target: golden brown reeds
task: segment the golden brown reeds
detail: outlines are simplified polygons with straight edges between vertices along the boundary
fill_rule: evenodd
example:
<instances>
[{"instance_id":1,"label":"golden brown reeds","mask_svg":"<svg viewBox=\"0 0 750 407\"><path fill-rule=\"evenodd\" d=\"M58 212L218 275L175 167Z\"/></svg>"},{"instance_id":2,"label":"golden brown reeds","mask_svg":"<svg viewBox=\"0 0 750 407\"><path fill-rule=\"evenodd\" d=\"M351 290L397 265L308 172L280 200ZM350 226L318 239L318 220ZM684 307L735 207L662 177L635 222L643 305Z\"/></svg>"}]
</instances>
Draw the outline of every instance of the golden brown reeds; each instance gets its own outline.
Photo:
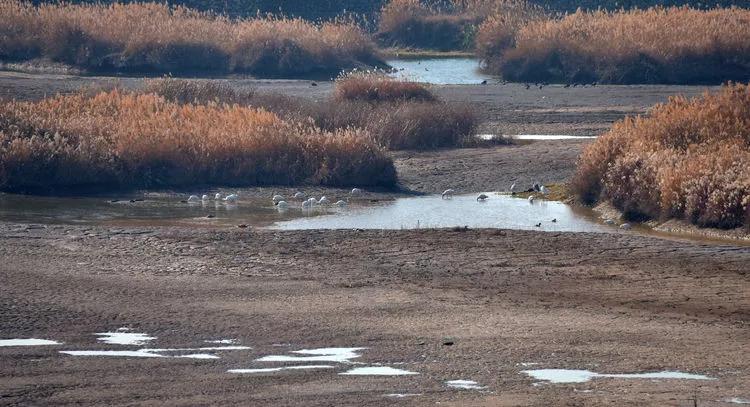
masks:
<instances>
[{"instance_id":1,"label":"golden brown reeds","mask_svg":"<svg viewBox=\"0 0 750 407\"><path fill-rule=\"evenodd\" d=\"M601 82L612 83L720 83L728 80L745 81L750 78L750 10L737 8L698 10L685 7L610 12L606 11L579 11L559 19L539 20L520 26L512 20L491 18L481 27L478 36L478 50L487 63L489 71L517 81Z\"/></svg>"},{"instance_id":2,"label":"golden brown reeds","mask_svg":"<svg viewBox=\"0 0 750 407\"><path fill-rule=\"evenodd\" d=\"M716 94L706 94L700 98L673 97L667 104L657 105L647 117L630 117L618 123L584 151L579 160L578 167L572 183L574 190L581 199L590 203L602 199L609 200L629 217L672 217L683 218L698 225L730 228L742 225L750 226L750 88L746 85L729 85Z\"/></svg>"},{"instance_id":3,"label":"golden brown reeds","mask_svg":"<svg viewBox=\"0 0 750 407\"><path fill-rule=\"evenodd\" d=\"M181 72L204 71L220 73L241 72L264 76L300 76L320 74L334 75L342 70L358 67L379 66L383 63L370 39L354 24L343 22L315 24L301 19L259 18L235 20L179 7L172 8L158 3L138 3L101 5L45 4L37 6L16 0L0 0L0 59L26 60L33 58L44 58L93 70L114 70L160 72Z\"/></svg>"},{"instance_id":4,"label":"golden brown reeds","mask_svg":"<svg viewBox=\"0 0 750 407\"><path fill-rule=\"evenodd\" d=\"M115 90L92 96L78 94L54 97L36 102L0 102L0 191L45 192L78 189L109 189L184 186L202 184L255 185L309 183L327 185L371 185L392 186L396 180L393 162L364 130L344 129L328 132L309 125L286 122L273 113L248 107L210 102L204 105L176 104L154 94L132 94Z\"/></svg>"}]
</instances>

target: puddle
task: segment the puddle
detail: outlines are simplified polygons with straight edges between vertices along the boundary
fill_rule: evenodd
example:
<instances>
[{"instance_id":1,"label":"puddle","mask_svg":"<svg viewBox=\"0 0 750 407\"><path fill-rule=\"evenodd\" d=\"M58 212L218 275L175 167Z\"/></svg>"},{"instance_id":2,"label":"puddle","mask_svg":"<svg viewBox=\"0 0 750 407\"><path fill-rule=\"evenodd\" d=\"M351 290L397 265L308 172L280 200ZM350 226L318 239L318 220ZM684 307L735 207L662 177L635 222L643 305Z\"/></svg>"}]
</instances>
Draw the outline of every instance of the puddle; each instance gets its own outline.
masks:
<instances>
[{"instance_id":1,"label":"puddle","mask_svg":"<svg viewBox=\"0 0 750 407\"><path fill-rule=\"evenodd\" d=\"M304 365L300 366L291 366L272 368L243 369L232 369L228 370L229 373L248 374L277 372L287 370L295 370L318 369L328 369L333 368L336 366L328 365Z\"/></svg>"},{"instance_id":2,"label":"puddle","mask_svg":"<svg viewBox=\"0 0 750 407\"><path fill-rule=\"evenodd\" d=\"M14 347L37 346L41 346L62 345L62 343L56 341L50 340L30 338L31 339L6 339L0 340L0 347Z\"/></svg>"},{"instance_id":3,"label":"puddle","mask_svg":"<svg viewBox=\"0 0 750 407\"><path fill-rule=\"evenodd\" d=\"M243 346L226 346L222 347L179 348L166 348L162 349L150 348L144 348L136 350L123 351L119 350L114 351L110 350L96 350L74 351L59 351L61 353L73 356L113 357L156 358L178 358L201 359L205 360L210 359L219 359L220 357L216 355L207 353L192 353L181 355L170 355L170 353L186 352L217 351L246 350L252 349L251 347Z\"/></svg>"},{"instance_id":4,"label":"puddle","mask_svg":"<svg viewBox=\"0 0 750 407\"><path fill-rule=\"evenodd\" d=\"M357 352L368 348L360 347L352 348L330 348L306 349L290 352L293 353L308 356L273 355L266 356L255 360L261 362L324 362L347 363L352 363L351 360L362 356Z\"/></svg>"},{"instance_id":5,"label":"puddle","mask_svg":"<svg viewBox=\"0 0 750 407\"><path fill-rule=\"evenodd\" d=\"M117 332L111 332L97 333L94 335L100 336L97 340L108 344L125 345L142 345L157 338L155 337L151 337L144 333L135 333L117 330Z\"/></svg>"},{"instance_id":6,"label":"puddle","mask_svg":"<svg viewBox=\"0 0 750 407\"><path fill-rule=\"evenodd\" d=\"M314 229L393 229L447 228L452 227L493 228L552 231L588 232L612 232L613 229L597 223L590 209L572 207L560 202L537 200L531 203L527 200L499 194L488 194L490 198L478 203L475 194L442 199L440 195L402 198L365 207L351 208L332 214L308 218L299 218L274 224L270 229L287 230Z\"/></svg>"},{"instance_id":7,"label":"puddle","mask_svg":"<svg viewBox=\"0 0 750 407\"><path fill-rule=\"evenodd\" d=\"M392 376L413 375L417 375L420 373L384 366L374 366L370 367L362 367L354 368L345 372L339 374L343 375L384 376Z\"/></svg>"},{"instance_id":8,"label":"puddle","mask_svg":"<svg viewBox=\"0 0 750 407\"><path fill-rule=\"evenodd\" d=\"M486 389L486 386L483 386L476 382L471 380L451 380L444 383L449 387L459 389L478 390L482 389Z\"/></svg>"},{"instance_id":9,"label":"puddle","mask_svg":"<svg viewBox=\"0 0 750 407\"><path fill-rule=\"evenodd\" d=\"M60 351L60 353L75 356L107 357L119 357L142 358L163 358L169 356L166 356L141 350L136 350L134 351Z\"/></svg>"},{"instance_id":10,"label":"puddle","mask_svg":"<svg viewBox=\"0 0 750 407\"><path fill-rule=\"evenodd\" d=\"M483 74L479 71L480 65L479 59L462 57L463 58L438 58L416 59L393 59L386 62L396 70L391 76L399 78L403 78L414 81L435 84L479 84L486 79L489 82L493 81L493 77Z\"/></svg>"},{"instance_id":11,"label":"puddle","mask_svg":"<svg viewBox=\"0 0 750 407\"><path fill-rule=\"evenodd\" d=\"M538 380L553 383L583 383L595 378L612 378L635 379L671 379L694 380L714 380L716 379L701 375L672 371L668 371L645 373L619 374L601 374L586 370L550 369L540 369L538 370L524 370L522 372Z\"/></svg>"},{"instance_id":12,"label":"puddle","mask_svg":"<svg viewBox=\"0 0 750 407\"><path fill-rule=\"evenodd\" d=\"M531 134L509 135L483 134L480 134L475 137L484 140L489 141L497 139L505 139L509 138L518 140L539 141L568 140L579 140L594 139L598 137L594 136L585 136L563 135L551 135Z\"/></svg>"}]
</instances>

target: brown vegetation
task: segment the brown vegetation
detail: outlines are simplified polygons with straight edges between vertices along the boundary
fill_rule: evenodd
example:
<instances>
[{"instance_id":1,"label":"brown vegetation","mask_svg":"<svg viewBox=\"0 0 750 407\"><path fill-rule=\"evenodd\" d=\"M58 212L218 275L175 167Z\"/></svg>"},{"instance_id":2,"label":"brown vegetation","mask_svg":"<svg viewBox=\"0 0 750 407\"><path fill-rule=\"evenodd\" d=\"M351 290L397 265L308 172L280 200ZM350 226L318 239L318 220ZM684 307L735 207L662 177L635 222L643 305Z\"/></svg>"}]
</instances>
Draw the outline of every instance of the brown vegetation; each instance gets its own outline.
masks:
<instances>
[{"instance_id":1,"label":"brown vegetation","mask_svg":"<svg viewBox=\"0 0 750 407\"><path fill-rule=\"evenodd\" d=\"M205 105L175 104L153 94L130 94L116 90L92 96L81 94L54 97L37 102L0 102L0 191L47 192L80 189L110 189L182 186L201 184L252 185L309 183L328 185L369 185L392 186L396 180L393 163L365 130L345 129L328 132L307 124L296 124L280 119L276 114L252 108L211 102Z\"/></svg>"},{"instance_id":2,"label":"brown vegetation","mask_svg":"<svg viewBox=\"0 0 750 407\"><path fill-rule=\"evenodd\" d=\"M485 59L489 72L503 75L506 79L520 81L599 82L628 84L635 83L720 83L728 80L745 81L750 79L750 10L734 8L701 11L683 7L609 12L603 11L589 12L579 11L561 19L535 20L527 24L512 19L489 18L480 29L477 42L478 52Z\"/></svg>"},{"instance_id":3,"label":"brown vegetation","mask_svg":"<svg viewBox=\"0 0 750 407\"><path fill-rule=\"evenodd\" d=\"M467 104L443 102L423 84L392 79L381 74L360 72L341 76L336 82L332 98L323 103L281 95L252 92L241 93L209 81L190 81L170 79L151 80L148 84L147 91L156 93L176 102L223 102L242 103L274 112L291 122L311 122L317 127L330 131L352 128L364 129L381 145L389 149L415 149L422 150L461 146L472 139L479 120Z\"/></svg>"},{"instance_id":4,"label":"brown vegetation","mask_svg":"<svg viewBox=\"0 0 750 407\"><path fill-rule=\"evenodd\" d=\"M43 58L96 71L105 70L152 72L204 72L219 73L238 72L270 77L325 75L334 76L344 69L384 65L370 39L354 24L343 22L315 24L299 19L258 18L235 20L178 7L174 9L162 4L142 3L99 5L46 4L37 6L16 0L0 0L0 60L25 60Z\"/></svg>"},{"instance_id":5,"label":"brown vegetation","mask_svg":"<svg viewBox=\"0 0 750 407\"><path fill-rule=\"evenodd\" d=\"M631 218L649 218L670 217L683 218L698 225L730 228L742 225L750 226L750 88L746 85L729 85L717 94L707 94L702 97L689 100L683 97L672 98L669 103L656 106L648 117L631 117L615 124L611 130L586 149L580 158L577 171L572 183L573 189L582 200L591 203L603 198L609 200Z\"/></svg>"},{"instance_id":6,"label":"brown vegetation","mask_svg":"<svg viewBox=\"0 0 750 407\"><path fill-rule=\"evenodd\" d=\"M488 16L523 15L533 12L540 13L540 8L529 5L525 0L453 0L445 2L426 2L418 0L391 0L381 10L377 37L381 43L391 46L411 47L433 49L443 51L472 49L477 28Z\"/></svg>"}]
</instances>

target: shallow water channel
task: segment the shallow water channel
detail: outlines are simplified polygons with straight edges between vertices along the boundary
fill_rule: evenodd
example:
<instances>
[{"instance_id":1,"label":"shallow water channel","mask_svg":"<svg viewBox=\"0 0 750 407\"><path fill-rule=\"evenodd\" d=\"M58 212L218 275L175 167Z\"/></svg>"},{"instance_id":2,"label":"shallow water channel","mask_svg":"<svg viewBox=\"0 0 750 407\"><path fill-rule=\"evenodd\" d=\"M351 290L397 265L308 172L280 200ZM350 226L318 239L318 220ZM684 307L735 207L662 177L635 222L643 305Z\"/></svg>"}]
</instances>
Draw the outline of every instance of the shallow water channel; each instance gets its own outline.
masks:
<instances>
[{"instance_id":1,"label":"shallow water channel","mask_svg":"<svg viewBox=\"0 0 750 407\"><path fill-rule=\"evenodd\" d=\"M479 59L473 58L462 57L460 58L431 58L409 59L398 59L388 60L387 63L396 71L391 75L398 78L403 78L414 81L435 84L480 84L483 80L491 81L494 77L480 73L480 63Z\"/></svg>"},{"instance_id":2,"label":"shallow water channel","mask_svg":"<svg viewBox=\"0 0 750 407\"><path fill-rule=\"evenodd\" d=\"M269 199L242 199L234 204L211 200L197 203L186 203L187 195L165 194L143 194L117 198L109 197L46 197L0 194L0 220L15 222L71 224L96 224L118 226L167 226L171 225L210 226L244 225L282 230L325 229L403 229L461 227L583 232L599 232L617 229L598 222L589 210L570 206L563 203L538 199L531 203L527 200L502 194L488 193L488 200L479 203L474 194L443 199L438 195L406 197L372 202L367 197L349 198L345 208L331 205L302 208L302 200L290 199L288 210L278 210Z\"/></svg>"}]
</instances>

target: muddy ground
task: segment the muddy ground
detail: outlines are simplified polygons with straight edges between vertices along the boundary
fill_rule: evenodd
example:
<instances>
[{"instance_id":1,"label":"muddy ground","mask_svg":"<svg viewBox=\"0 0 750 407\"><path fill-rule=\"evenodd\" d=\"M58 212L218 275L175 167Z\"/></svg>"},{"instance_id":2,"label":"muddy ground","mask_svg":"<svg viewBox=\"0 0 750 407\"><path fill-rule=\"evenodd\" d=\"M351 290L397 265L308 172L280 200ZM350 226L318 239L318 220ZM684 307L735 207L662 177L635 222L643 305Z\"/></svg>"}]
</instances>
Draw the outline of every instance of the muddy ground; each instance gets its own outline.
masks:
<instances>
[{"instance_id":1,"label":"muddy ground","mask_svg":"<svg viewBox=\"0 0 750 407\"><path fill-rule=\"evenodd\" d=\"M597 234L483 230L274 232L254 229L128 228L64 225L36 225L0 222L0 338L43 338L65 342L53 347L0 347L0 405L452 405L461 406L580 405L731 406L725 400L750 396L750 247L658 239L631 233ZM703 88L647 87L546 88L528 91L517 85L438 87L447 99L475 102L492 132L595 134L626 113L641 112L674 92L698 93ZM573 171L574 160L586 142L558 141L488 148L394 153L401 181L406 191L433 193L449 187L465 192L505 189L512 182L565 182ZM253 360L268 355L284 355L293 350L332 346L367 347L355 362L383 365L419 373L411 376L356 377L338 375L354 366L335 363L332 369L285 371L249 375L230 374L227 369L277 367ZM205 346L204 340L234 338L253 349L215 352L221 359L75 357L57 353L61 350L117 350L138 348L98 343L92 333L114 330L123 326L158 337L148 347L163 348ZM716 381L599 379L577 384L540 384L520 371L531 368L567 368L609 373L675 370L706 374ZM1 73L0 95L31 99L107 79ZM322 99L331 88L325 82L314 88L307 82L241 80L238 85ZM446 387L445 380L472 379L487 389L463 391ZM394 393L418 395L403 398L387 397ZM121 79L135 87L139 80Z\"/></svg>"}]
</instances>

